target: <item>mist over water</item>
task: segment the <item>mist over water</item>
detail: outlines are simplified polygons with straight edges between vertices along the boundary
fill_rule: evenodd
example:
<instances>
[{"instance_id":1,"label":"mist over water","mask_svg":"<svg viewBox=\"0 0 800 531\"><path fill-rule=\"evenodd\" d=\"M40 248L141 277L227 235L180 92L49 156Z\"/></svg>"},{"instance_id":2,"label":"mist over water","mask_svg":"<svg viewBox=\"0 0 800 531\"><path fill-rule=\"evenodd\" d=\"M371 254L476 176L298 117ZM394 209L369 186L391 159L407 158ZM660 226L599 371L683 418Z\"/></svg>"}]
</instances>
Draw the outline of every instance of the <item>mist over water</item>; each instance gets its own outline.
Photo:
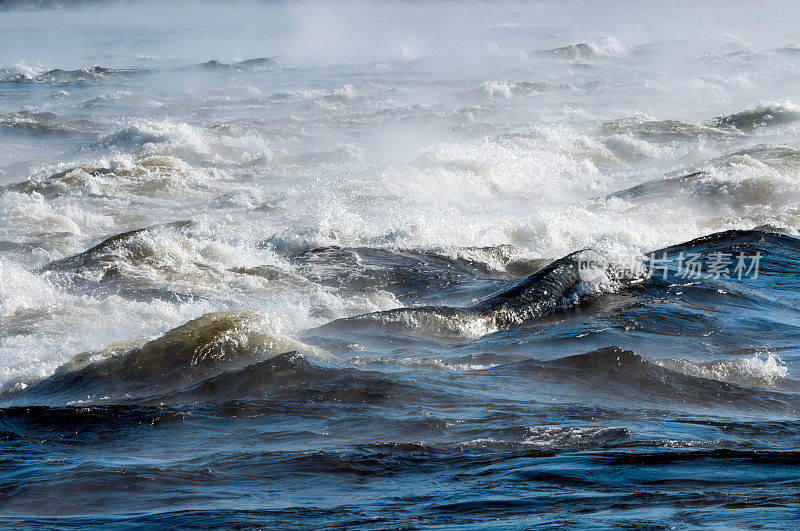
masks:
<instances>
[{"instance_id":1,"label":"mist over water","mask_svg":"<svg viewBox=\"0 0 800 531\"><path fill-rule=\"evenodd\" d=\"M0 518L4 523L209 526L289 524L312 526L522 526L568 522L589 527L619 524L781 526L797 508L798 309L800 132L800 40L795 3L702 2L384 2L93 2L41 9L7 3L0 12L0 446L3 458ZM678 264L692 253L708 268L716 253L761 258L758 275L688 278ZM647 275L649 253L671 260L663 274ZM580 263L586 257L598 266L589 278ZM642 267L632 272L621 263L628 258Z\"/></svg>"}]
</instances>

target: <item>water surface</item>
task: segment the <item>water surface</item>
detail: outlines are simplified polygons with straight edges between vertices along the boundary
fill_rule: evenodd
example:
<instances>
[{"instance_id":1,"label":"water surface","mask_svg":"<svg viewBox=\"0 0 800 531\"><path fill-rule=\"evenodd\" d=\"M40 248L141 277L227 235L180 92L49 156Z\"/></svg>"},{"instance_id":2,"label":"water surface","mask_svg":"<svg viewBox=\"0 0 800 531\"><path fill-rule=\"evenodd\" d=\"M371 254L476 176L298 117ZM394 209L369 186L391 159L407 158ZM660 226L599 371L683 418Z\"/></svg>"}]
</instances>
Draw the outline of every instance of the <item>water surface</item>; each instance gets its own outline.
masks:
<instances>
[{"instance_id":1,"label":"water surface","mask_svg":"<svg viewBox=\"0 0 800 531\"><path fill-rule=\"evenodd\" d=\"M62 9L32 10L8 5L0 14L0 522L10 526L259 527L268 526L445 527L580 526L785 527L798 515L800 371L800 240L797 236L800 165L797 6L748 3L448 2L183 4L93 2ZM686 274L689 256L701 274Z\"/></svg>"}]
</instances>

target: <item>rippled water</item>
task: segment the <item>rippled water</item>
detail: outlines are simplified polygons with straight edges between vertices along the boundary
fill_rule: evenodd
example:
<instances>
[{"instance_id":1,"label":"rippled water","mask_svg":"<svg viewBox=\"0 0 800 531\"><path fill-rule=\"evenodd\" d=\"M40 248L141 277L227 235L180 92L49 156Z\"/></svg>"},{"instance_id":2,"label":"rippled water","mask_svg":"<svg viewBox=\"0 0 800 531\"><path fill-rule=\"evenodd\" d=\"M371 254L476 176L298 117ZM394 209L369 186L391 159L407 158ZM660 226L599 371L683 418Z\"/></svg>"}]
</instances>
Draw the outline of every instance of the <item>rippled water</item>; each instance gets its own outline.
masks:
<instances>
[{"instance_id":1,"label":"rippled water","mask_svg":"<svg viewBox=\"0 0 800 531\"><path fill-rule=\"evenodd\" d=\"M798 512L800 371L799 105L800 54L794 3L769 10L756 3L491 3L449 2L184 4L95 2L62 9L31 10L13 3L0 12L0 521L5 525L112 525L196 527L325 526L398 527L579 526L786 527ZM722 275L712 273L721 256L731 259ZM703 274L686 274L692 256ZM736 272L740 256L752 269Z\"/></svg>"}]
</instances>

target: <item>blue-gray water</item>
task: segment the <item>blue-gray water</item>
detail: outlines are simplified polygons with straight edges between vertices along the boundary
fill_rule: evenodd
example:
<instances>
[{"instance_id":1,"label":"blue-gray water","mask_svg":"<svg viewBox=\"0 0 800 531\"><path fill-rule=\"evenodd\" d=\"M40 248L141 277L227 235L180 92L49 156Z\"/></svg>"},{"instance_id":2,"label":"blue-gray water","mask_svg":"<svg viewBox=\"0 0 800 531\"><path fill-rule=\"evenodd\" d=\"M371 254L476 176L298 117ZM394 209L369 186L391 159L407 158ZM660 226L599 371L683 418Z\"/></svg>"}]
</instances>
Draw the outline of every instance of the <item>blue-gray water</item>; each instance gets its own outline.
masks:
<instances>
[{"instance_id":1,"label":"blue-gray water","mask_svg":"<svg viewBox=\"0 0 800 531\"><path fill-rule=\"evenodd\" d=\"M0 13L0 525L169 527L520 527L790 527L800 512L800 355L800 207L797 7L789 2L772 9L751 2L687 3L259 2L209 3L91 2L58 10L6 3Z\"/></svg>"}]
</instances>

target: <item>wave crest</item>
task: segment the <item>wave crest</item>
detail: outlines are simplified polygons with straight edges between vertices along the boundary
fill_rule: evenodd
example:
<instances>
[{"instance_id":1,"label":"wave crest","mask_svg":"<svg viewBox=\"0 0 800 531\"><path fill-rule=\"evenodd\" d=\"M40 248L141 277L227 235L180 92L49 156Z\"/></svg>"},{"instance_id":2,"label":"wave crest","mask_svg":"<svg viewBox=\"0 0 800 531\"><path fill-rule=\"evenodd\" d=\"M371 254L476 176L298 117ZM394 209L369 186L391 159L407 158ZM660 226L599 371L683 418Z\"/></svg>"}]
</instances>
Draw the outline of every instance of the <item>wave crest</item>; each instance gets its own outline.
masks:
<instances>
[{"instance_id":1,"label":"wave crest","mask_svg":"<svg viewBox=\"0 0 800 531\"><path fill-rule=\"evenodd\" d=\"M758 106L731 114L718 117L711 120L709 124L715 127L727 127L739 130L750 131L760 127L788 124L800 120L800 107L788 101L780 103L770 103Z\"/></svg>"},{"instance_id":2,"label":"wave crest","mask_svg":"<svg viewBox=\"0 0 800 531\"><path fill-rule=\"evenodd\" d=\"M623 269L602 254L591 250L583 250L568 255L552 263L509 287L470 306L459 308L447 306L429 306L395 309L337 320L322 328L349 328L367 325L375 325L438 337L447 336L478 337L503 329L518 325L580 302L583 298L603 293L615 291L627 283L641 279L645 273L643 269Z\"/></svg>"},{"instance_id":3,"label":"wave crest","mask_svg":"<svg viewBox=\"0 0 800 531\"><path fill-rule=\"evenodd\" d=\"M284 336L266 316L250 310L206 314L184 324L151 341L137 341L114 344L100 351L80 354L59 368L52 376L26 388L23 395L43 399L77 401L85 403L124 401L137 397L144 397L191 385L226 371L237 369L282 353L293 351L305 357L328 360L335 358L326 351Z\"/></svg>"},{"instance_id":4,"label":"wave crest","mask_svg":"<svg viewBox=\"0 0 800 531\"><path fill-rule=\"evenodd\" d=\"M8 186L7 190L30 194L38 193L49 199L54 197L71 194L82 194L103 197L134 195L148 197L158 196L164 192L190 194L200 188L204 188L218 173L194 168L178 157L154 155L136 159L124 157L92 164L84 164L65 168L45 178L35 178Z\"/></svg>"},{"instance_id":5,"label":"wave crest","mask_svg":"<svg viewBox=\"0 0 800 531\"><path fill-rule=\"evenodd\" d=\"M673 358L657 361L658 365L681 373L699 377L755 387L772 388L782 388L789 371L780 358L770 353L763 355L756 354L750 357L733 359L715 360L700 363L680 358Z\"/></svg>"}]
</instances>

